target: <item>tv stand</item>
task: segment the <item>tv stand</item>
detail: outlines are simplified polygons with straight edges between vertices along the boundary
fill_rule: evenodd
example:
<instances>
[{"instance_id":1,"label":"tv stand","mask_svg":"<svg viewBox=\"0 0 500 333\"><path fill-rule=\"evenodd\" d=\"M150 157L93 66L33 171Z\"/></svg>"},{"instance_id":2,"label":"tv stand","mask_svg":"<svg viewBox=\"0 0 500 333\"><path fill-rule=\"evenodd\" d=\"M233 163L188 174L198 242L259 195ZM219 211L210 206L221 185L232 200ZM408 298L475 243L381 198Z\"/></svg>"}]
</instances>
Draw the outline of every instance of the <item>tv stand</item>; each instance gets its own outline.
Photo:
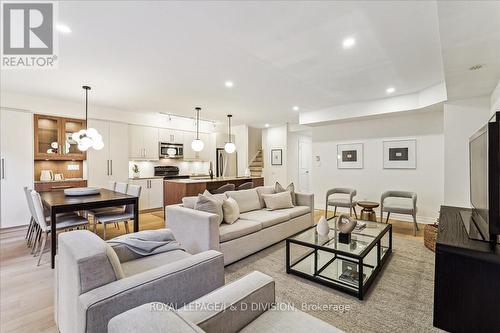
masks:
<instances>
[{"instance_id":1,"label":"tv stand","mask_svg":"<svg viewBox=\"0 0 500 333\"><path fill-rule=\"evenodd\" d=\"M497 330L500 326L500 245L487 242L470 239L462 221L462 215L467 216L468 209L458 207L442 206L436 244L434 298L434 311L433 326L452 332L491 332Z\"/></svg>"}]
</instances>

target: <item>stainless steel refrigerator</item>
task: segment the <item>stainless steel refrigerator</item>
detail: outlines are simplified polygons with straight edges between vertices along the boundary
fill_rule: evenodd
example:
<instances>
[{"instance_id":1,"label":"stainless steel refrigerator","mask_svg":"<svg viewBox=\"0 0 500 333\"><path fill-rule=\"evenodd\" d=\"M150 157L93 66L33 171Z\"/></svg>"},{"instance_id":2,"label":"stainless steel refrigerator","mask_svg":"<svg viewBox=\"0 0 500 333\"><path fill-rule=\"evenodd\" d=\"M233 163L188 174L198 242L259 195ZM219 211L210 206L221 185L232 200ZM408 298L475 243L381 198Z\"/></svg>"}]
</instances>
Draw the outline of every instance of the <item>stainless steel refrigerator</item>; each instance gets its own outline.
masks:
<instances>
[{"instance_id":1,"label":"stainless steel refrigerator","mask_svg":"<svg viewBox=\"0 0 500 333\"><path fill-rule=\"evenodd\" d=\"M237 177L237 153L228 154L223 148L217 148L216 151L217 160L216 161L216 177Z\"/></svg>"}]
</instances>

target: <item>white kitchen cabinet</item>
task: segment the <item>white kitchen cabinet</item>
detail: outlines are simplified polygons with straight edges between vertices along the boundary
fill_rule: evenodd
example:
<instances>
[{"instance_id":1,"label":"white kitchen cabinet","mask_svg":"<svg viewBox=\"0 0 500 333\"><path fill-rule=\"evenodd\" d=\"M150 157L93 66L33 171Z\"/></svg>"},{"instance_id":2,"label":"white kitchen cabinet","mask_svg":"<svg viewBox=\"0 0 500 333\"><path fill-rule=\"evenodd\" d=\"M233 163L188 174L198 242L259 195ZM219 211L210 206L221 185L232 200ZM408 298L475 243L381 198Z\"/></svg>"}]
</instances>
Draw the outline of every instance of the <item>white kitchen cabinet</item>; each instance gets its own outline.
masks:
<instances>
[{"instance_id":1,"label":"white kitchen cabinet","mask_svg":"<svg viewBox=\"0 0 500 333\"><path fill-rule=\"evenodd\" d=\"M154 127L143 126L133 125L128 125L129 141L129 158L133 160L159 160L159 145L159 129Z\"/></svg>"},{"instance_id":2,"label":"white kitchen cabinet","mask_svg":"<svg viewBox=\"0 0 500 333\"><path fill-rule=\"evenodd\" d=\"M141 186L141 194L139 200L139 210L146 210L160 208L163 206L163 178L153 178L151 179L133 179L129 183Z\"/></svg>"},{"instance_id":3,"label":"white kitchen cabinet","mask_svg":"<svg viewBox=\"0 0 500 333\"><path fill-rule=\"evenodd\" d=\"M192 142L196 137L196 133L192 132L184 132L183 138L184 148L183 154L184 158L183 159L188 161L192 160L196 160L197 156L197 152L196 152L191 148L191 144Z\"/></svg>"},{"instance_id":4,"label":"white kitchen cabinet","mask_svg":"<svg viewBox=\"0 0 500 333\"><path fill-rule=\"evenodd\" d=\"M182 144L184 139L184 132L182 131L177 130L160 128L159 131L159 141L165 143L173 143Z\"/></svg>"},{"instance_id":5,"label":"white kitchen cabinet","mask_svg":"<svg viewBox=\"0 0 500 333\"><path fill-rule=\"evenodd\" d=\"M89 186L106 187L107 189L109 181L124 182L128 182L128 137L127 124L121 123L89 119L89 126L94 128L102 135L104 143L104 148L100 150L88 149L87 154L88 182Z\"/></svg>"},{"instance_id":6,"label":"white kitchen cabinet","mask_svg":"<svg viewBox=\"0 0 500 333\"><path fill-rule=\"evenodd\" d=\"M1 195L0 210L0 229L22 225L27 225L30 221L30 215L23 187L33 188L33 177L34 179L33 160L34 156L33 149L33 114L26 112L16 111L1 109L0 114L0 190Z\"/></svg>"}]
</instances>

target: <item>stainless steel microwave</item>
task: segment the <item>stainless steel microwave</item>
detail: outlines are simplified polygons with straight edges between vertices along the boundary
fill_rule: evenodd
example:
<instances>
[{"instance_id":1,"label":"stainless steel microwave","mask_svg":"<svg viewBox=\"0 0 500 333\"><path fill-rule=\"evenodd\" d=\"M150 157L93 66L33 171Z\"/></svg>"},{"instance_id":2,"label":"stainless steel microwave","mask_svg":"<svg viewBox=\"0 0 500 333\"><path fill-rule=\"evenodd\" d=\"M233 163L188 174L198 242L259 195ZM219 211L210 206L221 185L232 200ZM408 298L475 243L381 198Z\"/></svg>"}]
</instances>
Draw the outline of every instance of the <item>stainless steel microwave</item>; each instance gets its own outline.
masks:
<instances>
[{"instance_id":1,"label":"stainless steel microwave","mask_svg":"<svg viewBox=\"0 0 500 333\"><path fill-rule=\"evenodd\" d=\"M183 158L183 144L165 143L160 142L162 143L159 143L159 157L162 158L170 158L179 159Z\"/></svg>"}]
</instances>

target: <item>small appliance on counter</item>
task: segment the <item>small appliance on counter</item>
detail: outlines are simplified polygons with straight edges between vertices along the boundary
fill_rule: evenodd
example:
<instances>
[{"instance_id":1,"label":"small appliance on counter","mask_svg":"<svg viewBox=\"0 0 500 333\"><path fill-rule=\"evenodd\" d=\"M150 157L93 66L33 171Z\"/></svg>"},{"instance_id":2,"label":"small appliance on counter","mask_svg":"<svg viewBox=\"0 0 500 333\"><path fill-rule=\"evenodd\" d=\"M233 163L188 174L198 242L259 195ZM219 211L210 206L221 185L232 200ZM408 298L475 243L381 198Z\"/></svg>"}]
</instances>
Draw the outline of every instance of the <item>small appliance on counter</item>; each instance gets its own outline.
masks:
<instances>
[{"instance_id":1,"label":"small appliance on counter","mask_svg":"<svg viewBox=\"0 0 500 333\"><path fill-rule=\"evenodd\" d=\"M187 175L179 175L179 168L176 166L155 166L154 169L154 176L160 176L164 178L165 179L172 179L187 178L191 178Z\"/></svg>"},{"instance_id":2,"label":"small appliance on counter","mask_svg":"<svg viewBox=\"0 0 500 333\"><path fill-rule=\"evenodd\" d=\"M40 181L50 181L54 180L54 175L52 170L41 170Z\"/></svg>"},{"instance_id":3,"label":"small appliance on counter","mask_svg":"<svg viewBox=\"0 0 500 333\"><path fill-rule=\"evenodd\" d=\"M54 181L61 181L65 180L65 178L63 174L61 173L56 173L58 174L54 174Z\"/></svg>"}]
</instances>

